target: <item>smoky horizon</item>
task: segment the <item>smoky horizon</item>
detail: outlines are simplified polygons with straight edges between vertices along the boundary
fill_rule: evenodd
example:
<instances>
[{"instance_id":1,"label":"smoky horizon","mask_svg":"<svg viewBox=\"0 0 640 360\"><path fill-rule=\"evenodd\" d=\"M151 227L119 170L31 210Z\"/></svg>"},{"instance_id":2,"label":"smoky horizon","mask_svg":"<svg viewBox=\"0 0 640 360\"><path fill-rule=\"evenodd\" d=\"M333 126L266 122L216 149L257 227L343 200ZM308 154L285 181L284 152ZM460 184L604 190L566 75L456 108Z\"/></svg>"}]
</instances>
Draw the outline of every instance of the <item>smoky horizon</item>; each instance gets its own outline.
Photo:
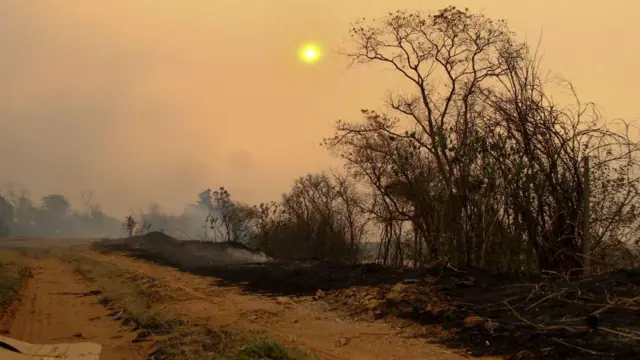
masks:
<instances>
[{"instance_id":1,"label":"smoky horizon","mask_svg":"<svg viewBox=\"0 0 640 360\"><path fill-rule=\"evenodd\" d=\"M401 8L431 13L450 4L442 0L426 4L415 0L396 1L392 4L382 1L329 1L304 3L282 0L233 3L192 2L188 6L171 1L137 2L114 1L99 4L64 1L41 1L35 4L11 0L0 3L0 179L0 193L26 194L37 207L47 195L64 195L73 210L88 211L87 198L105 214L121 220L128 214L155 211L177 216L197 200L197 193L207 188L227 187L236 201L250 205L281 200L301 175L340 170L344 162L318 143L335 134L336 120L355 122L362 120L360 109L384 109L389 92L413 91L404 78L375 64L349 67L349 58L342 55L350 46L349 29L354 20L376 18ZM632 39L639 29L630 9L610 17L599 16L615 2L589 2L576 6L545 1L516 5L505 0L457 1L456 5L495 19L505 19L517 38L535 48L548 79L561 76L571 81L582 101L595 101L603 118L634 121L639 117L635 102L640 71L633 60L640 55L640 49ZM313 47L315 61L300 61L300 50Z\"/></svg>"}]
</instances>

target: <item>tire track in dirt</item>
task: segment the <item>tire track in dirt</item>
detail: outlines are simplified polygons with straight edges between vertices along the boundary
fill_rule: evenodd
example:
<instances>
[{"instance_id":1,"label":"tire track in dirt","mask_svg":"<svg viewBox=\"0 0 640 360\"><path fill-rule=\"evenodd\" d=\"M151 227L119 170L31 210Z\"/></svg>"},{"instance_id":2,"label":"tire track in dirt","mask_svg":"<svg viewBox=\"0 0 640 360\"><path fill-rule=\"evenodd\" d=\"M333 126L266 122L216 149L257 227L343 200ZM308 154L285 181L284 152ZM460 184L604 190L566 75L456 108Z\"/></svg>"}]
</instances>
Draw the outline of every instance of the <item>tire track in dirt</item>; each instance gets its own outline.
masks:
<instances>
[{"instance_id":1,"label":"tire track in dirt","mask_svg":"<svg viewBox=\"0 0 640 360\"><path fill-rule=\"evenodd\" d=\"M95 252L86 252L82 254L97 261L110 263L126 270L141 273L160 282L162 287L180 296L173 296L170 304L163 306L170 315L205 321L209 326L216 327L229 326L264 331L271 337L290 345L300 346L314 353L319 359L354 360L384 359L405 360L458 360L468 358L452 351L426 342L422 339L402 337L402 332L382 322L368 322L341 318L337 313L328 310L328 306L323 301L311 301L307 298L273 298L261 295L243 294L240 289L231 287L217 288L211 284L216 278L199 276L183 272L173 268L158 265L117 254L103 254Z\"/></svg>"},{"instance_id":2,"label":"tire track in dirt","mask_svg":"<svg viewBox=\"0 0 640 360\"><path fill-rule=\"evenodd\" d=\"M9 336L14 338L33 343L50 343L91 341L103 345L101 360L128 360L145 359L150 351L148 343L131 343L136 334L120 328L119 323L111 319L107 311L97 303L98 296L83 296L93 289L74 273L71 266L53 258L42 259L28 259L33 273L33 278L29 279L18 309L9 329Z\"/></svg>"}]
</instances>

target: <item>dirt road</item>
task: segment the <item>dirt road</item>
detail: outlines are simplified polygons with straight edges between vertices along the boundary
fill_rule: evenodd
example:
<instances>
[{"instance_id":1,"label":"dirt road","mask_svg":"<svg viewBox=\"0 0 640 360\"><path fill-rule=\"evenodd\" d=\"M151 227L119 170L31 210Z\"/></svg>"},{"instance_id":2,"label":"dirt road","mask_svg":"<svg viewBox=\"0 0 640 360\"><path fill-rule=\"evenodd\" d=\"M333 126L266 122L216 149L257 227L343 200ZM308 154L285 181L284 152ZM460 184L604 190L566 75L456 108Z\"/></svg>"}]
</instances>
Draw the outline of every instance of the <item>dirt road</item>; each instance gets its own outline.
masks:
<instances>
[{"instance_id":1,"label":"dirt road","mask_svg":"<svg viewBox=\"0 0 640 360\"><path fill-rule=\"evenodd\" d=\"M52 343L90 341L103 345L103 360L113 360L146 359L149 352L149 343L131 343L136 335L122 328L109 317L106 310L97 303L98 296L85 296L92 288L72 272L71 266L53 258L29 259L34 276L29 280L18 310L15 315L8 332L10 337L33 343Z\"/></svg>"},{"instance_id":2,"label":"dirt road","mask_svg":"<svg viewBox=\"0 0 640 360\"><path fill-rule=\"evenodd\" d=\"M135 271L158 280L162 285L173 289L174 294L180 294L179 300L174 299L172 304L167 304L167 309L178 316L206 321L212 327L231 326L259 329L283 342L303 347L322 359L358 360L379 359L412 360L457 360L466 358L449 350L427 343L422 339L410 338L401 330L380 322L353 321L342 317L328 309L328 305L321 301L314 301L310 298L275 298L258 295L242 294L239 289L229 288L214 288L211 284L214 279L181 272L172 268L160 266L120 255L105 255L89 251L85 255L102 262L108 262L129 270Z\"/></svg>"},{"instance_id":3,"label":"dirt road","mask_svg":"<svg viewBox=\"0 0 640 360\"><path fill-rule=\"evenodd\" d=\"M428 343L423 339L409 337L407 332L385 323L349 320L330 310L326 303L308 298L277 298L243 293L238 289L228 287L218 288L212 285L213 278L199 276L119 255L107 255L84 250L81 255L87 258L145 276L158 283L158 287L170 295L162 298L162 312L168 316L206 324L213 328L230 327L260 332L287 345L291 345L311 351L318 359L353 360L383 359L406 360L459 360L467 357ZM34 343L90 341L104 345L102 360L131 359L145 359L152 350L152 341L132 343L137 334L119 325L98 302L99 296L84 295L97 287L74 273L73 266L54 257L28 259L34 275L29 282L9 331L9 336Z\"/></svg>"}]
</instances>

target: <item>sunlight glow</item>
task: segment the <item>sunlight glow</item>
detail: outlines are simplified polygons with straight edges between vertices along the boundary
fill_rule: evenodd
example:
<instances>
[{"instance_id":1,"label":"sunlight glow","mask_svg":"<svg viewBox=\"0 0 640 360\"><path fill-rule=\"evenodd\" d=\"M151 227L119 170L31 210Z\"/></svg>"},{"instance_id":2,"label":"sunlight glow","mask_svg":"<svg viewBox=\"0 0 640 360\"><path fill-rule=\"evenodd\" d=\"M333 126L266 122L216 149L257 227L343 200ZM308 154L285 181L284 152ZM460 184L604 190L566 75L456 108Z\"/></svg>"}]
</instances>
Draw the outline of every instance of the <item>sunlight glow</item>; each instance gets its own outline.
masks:
<instances>
[{"instance_id":1,"label":"sunlight glow","mask_svg":"<svg viewBox=\"0 0 640 360\"><path fill-rule=\"evenodd\" d=\"M299 58L304 62L309 63L314 63L318 61L321 55L320 50L316 45L312 44L306 44L300 48L299 54Z\"/></svg>"}]
</instances>

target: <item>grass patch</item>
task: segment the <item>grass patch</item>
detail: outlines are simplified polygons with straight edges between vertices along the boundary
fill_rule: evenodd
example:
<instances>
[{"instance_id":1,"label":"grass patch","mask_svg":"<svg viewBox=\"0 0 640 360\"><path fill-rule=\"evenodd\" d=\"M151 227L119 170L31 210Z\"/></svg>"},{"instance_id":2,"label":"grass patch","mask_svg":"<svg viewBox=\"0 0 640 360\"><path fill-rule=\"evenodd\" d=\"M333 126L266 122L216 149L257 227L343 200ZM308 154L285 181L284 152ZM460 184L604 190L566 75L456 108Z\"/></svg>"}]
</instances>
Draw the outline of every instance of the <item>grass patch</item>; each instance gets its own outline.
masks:
<instances>
[{"instance_id":1,"label":"grass patch","mask_svg":"<svg viewBox=\"0 0 640 360\"><path fill-rule=\"evenodd\" d=\"M245 332L230 330L215 330L204 327L196 327L179 332L165 340L158 342L158 348L152 355L154 359L165 360L174 359L199 360L316 360L315 356L302 350L286 346L262 336L249 334Z\"/></svg>"},{"instance_id":2,"label":"grass patch","mask_svg":"<svg viewBox=\"0 0 640 360\"><path fill-rule=\"evenodd\" d=\"M141 340L152 335L160 335L154 343L155 351L148 357L158 360L311 360L316 358L298 349L290 348L258 335L230 329L212 329L204 325L172 318L158 309L162 300L168 298L167 293L171 289L166 289L155 280L142 274L125 270L115 265L90 259L72 251L62 251L54 255L73 266L76 273L94 283L103 295L99 303L112 310L115 317L121 314L124 325L131 325L131 329L138 332L138 339Z\"/></svg>"},{"instance_id":3,"label":"grass patch","mask_svg":"<svg viewBox=\"0 0 640 360\"><path fill-rule=\"evenodd\" d=\"M150 357L154 359L163 360L177 359L194 360L216 359L217 355L223 354L233 349L237 337L229 331L218 331L202 326L194 325L188 326L188 325L180 328L165 339L156 342L156 350Z\"/></svg>"},{"instance_id":4,"label":"grass patch","mask_svg":"<svg viewBox=\"0 0 640 360\"><path fill-rule=\"evenodd\" d=\"M315 359L314 356L301 350L287 347L277 342L266 339L256 339L246 345L237 352L232 359L235 360L259 360L263 359L276 360L308 360Z\"/></svg>"},{"instance_id":5,"label":"grass patch","mask_svg":"<svg viewBox=\"0 0 640 360\"><path fill-rule=\"evenodd\" d=\"M31 275L30 269L24 261L22 255L18 252L4 249L0 251L0 307L7 307L12 301L16 299L19 294L24 278L25 278Z\"/></svg>"}]
</instances>

